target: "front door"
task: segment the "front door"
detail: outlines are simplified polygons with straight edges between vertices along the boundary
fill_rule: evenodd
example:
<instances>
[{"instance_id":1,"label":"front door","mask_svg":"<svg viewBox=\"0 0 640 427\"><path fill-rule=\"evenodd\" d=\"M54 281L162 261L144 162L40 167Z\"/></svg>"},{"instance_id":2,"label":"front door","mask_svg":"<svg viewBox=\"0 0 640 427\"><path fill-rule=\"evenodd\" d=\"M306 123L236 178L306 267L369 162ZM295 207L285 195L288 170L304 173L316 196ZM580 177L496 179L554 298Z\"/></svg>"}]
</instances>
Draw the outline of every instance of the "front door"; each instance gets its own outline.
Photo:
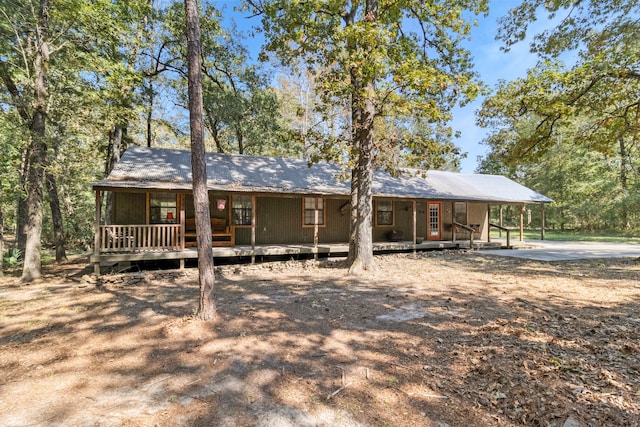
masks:
<instances>
[{"instance_id":1,"label":"front door","mask_svg":"<svg viewBox=\"0 0 640 427\"><path fill-rule=\"evenodd\" d=\"M428 202L427 205L428 217L427 221L428 231L427 229L428 240L441 240L441 204L437 202Z\"/></svg>"}]
</instances>

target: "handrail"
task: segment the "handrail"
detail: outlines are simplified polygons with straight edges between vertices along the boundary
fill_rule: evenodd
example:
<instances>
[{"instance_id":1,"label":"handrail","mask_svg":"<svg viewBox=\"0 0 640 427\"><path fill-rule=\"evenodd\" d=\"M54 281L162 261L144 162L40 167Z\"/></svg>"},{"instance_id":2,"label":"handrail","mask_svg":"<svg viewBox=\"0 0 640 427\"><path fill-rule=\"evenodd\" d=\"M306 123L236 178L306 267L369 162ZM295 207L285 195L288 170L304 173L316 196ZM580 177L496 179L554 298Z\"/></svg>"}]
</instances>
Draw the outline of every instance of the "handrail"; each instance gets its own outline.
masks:
<instances>
[{"instance_id":1,"label":"handrail","mask_svg":"<svg viewBox=\"0 0 640 427\"><path fill-rule=\"evenodd\" d=\"M453 224L454 225L453 232L453 240L455 243L456 237L456 233L455 228L456 226L470 232L469 233L470 249L473 249L473 235L475 231L474 228L471 227L461 223L454 221Z\"/></svg>"},{"instance_id":2,"label":"handrail","mask_svg":"<svg viewBox=\"0 0 640 427\"><path fill-rule=\"evenodd\" d=\"M511 229L497 224L491 223L489 223L489 227L493 227L497 228L502 231L506 231L507 235L507 248L511 247L510 242L510 232L513 230ZM489 237L490 235L490 229L489 231Z\"/></svg>"},{"instance_id":3,"label":"handrail","mask_svg":"<svg viewBox=\"0 0 640 427\"><path fill-rule=\"evenodd\" d=\"M475 232L474 228L471 227L467 225L459 223L454 221L453 224L470 232Z\"/></svg>"}]
</instances>

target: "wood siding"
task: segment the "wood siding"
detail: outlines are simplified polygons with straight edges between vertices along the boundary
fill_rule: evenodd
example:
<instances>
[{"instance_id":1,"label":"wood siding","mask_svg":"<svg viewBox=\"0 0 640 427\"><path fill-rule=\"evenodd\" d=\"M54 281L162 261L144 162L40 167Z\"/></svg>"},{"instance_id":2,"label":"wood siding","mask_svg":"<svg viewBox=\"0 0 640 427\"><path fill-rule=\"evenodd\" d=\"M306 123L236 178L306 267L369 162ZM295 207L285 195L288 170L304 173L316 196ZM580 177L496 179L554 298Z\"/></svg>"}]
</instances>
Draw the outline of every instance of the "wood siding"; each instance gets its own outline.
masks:
<instances>
[{"instance_id":1,"label":"wood siding","mask_svg":"<svg viewBox=\"0 0 640 427\"><path fill-rule=\"evenodd\" d=\"M256 244L282 244L313 243L314 227L302 227L303 212L302 196L258 196L254 207L256 215ZM325 198L326 224L318 228L318 243L348 243L349 213L348 198ZM146 224L146 194L138 192L113 192L113 211L111 224L134 225ZM413 237L413 202L409 200L393 200L394 224L387 226L375 226L376 211L373 211L373 242L388 242L388 234L392 229L403 232L403 241L411 241ZM486 239L488 224L486 203L467 203L467 223L481 225L481 232L474 235L475 239ZM231 205L229 194L218 192L210 193L212 217L224 218L229 222ZM441 201L441 240L452 240L453 202ZM416 237L427 238L427 201L416 201ZM251 245L251 226L240 226L235 228L235 245ZM185 218L193 218L193 197L187 193L185 203ZM226 200L224 209L217 209L217 199Z\"/></svg>"},{"instance_id":2,"label":"wood siding","mask_svg":"<svg viewBox=\"0 0 640 427\"><path fill-rule=\"evenodd\" d=\"M114 192L113 195L112 220L112 224L133 225L141 225L146 224L146 193L132 193Z\"/></svg>"},{"instance_id":3,"label":"wood siding","mask_svg":"<svg viewBox=\"0 0 640 427\"><path fill-rule=\"evenodd\" d=\"M302 222L302 197L289 198L285 197L257 197L256 220L257 224L256 235L256 244L265 244L313 243L314 227L303 227ZM340 207L348 200L344 199L325 199L326 219L326 224L319 227L319 243L327 243L344 242L348 241L349 217L349 211L340 212Z\"/></svg>"}]
</instances>

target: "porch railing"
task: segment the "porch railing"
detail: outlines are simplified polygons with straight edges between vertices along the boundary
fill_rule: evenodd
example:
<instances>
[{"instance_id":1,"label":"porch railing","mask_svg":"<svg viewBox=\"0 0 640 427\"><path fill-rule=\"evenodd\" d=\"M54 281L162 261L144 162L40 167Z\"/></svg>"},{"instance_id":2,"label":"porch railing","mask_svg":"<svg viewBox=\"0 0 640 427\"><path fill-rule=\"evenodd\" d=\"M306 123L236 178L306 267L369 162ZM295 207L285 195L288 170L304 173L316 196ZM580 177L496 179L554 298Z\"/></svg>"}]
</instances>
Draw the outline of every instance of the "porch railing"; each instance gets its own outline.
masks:
<instances>
[{"instance_id":1,"label":"porch railing","mask_svg":"<svg viewBox=\"0 0 640 427\"><path fill-rule=\"evenodd\" d=\"M145 251L178 251L183 250L184 237L182 236L180 224L154 224L150 225L99 225L100 253L126 252Z\"/></svg>"}]
</instances>

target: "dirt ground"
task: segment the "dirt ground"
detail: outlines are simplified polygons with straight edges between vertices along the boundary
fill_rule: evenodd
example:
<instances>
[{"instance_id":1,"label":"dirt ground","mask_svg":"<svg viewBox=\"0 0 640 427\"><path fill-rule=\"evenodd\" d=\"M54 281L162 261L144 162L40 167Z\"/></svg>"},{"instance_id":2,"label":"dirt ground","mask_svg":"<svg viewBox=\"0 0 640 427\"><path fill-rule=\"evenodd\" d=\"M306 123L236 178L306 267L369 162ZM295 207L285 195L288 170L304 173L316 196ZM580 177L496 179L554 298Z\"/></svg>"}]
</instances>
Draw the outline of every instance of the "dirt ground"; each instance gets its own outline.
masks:
<instances>
[{"instance_id":1,"label":"dirt ground","mask_svg":"<svg viewBox=\"0 0 640 427\"><path fill-rule=\"evenodd\" d=\"M198 301L197 270L170 270L106 275L95 281L83 258L49 269L40 283L19 285L11 275L0 279L0 426L368 426L639 426L640 414L640 259L598 260L546 263L498 257L475 252L431 252L377 256L379 271L367 277L349 277L340 260L289 262L217 267L216 294L219 322L211 324L193 318Z\"/></svg>"}]
</instances>

